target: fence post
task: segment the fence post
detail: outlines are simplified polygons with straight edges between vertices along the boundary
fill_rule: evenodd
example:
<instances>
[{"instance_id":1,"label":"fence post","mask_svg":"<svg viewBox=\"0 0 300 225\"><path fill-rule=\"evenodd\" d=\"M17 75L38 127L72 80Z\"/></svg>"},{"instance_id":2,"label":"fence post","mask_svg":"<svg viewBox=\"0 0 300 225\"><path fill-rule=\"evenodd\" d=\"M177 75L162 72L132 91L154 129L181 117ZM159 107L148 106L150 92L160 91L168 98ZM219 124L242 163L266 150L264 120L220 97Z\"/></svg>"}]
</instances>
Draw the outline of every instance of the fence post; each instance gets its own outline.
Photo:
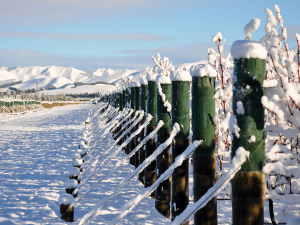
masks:
<instances>
[{"instance_id":1,"label":"fence post","mask_svg":"<svg viewBox=\"0 0 300 225\"><path fill-rule=\"evenodd\" d=\"M135 110L140 110L141 99L140 90L140 84L137 80L135 83L135 88L134 86L135 92ZM135 154L135 168L137 168L138 167L140 163L139 162L139 154L138 150ZM132 150L139 144L138 137L139 136L135 136L133 139L134 145L132 149ZM140 122L136 125L136 129L140 126L141 122Z\"/></svg>"},{"instance_id":2,"label":"fence post","mask_svg":"<svg viewBox=\"0 0 300 225\"><path fill-rule=\"evenodd\" d=\"M123 88L119 89L118 94L119 98L118 96L119 110L120 112L123 111L124 107L123 100L123 91L122 89ZM119 126L117 125L119 124L115 125L119 127L116 129L115 134L119 133L120 129L121 129L122 125ZM121 145L122 144L122 140L121 139L118 143L118 145ZM118 135L116 138L115 136L115 140L119 137Z\"/></svg>"},{"instance_id":3,"label":"fence post","mask_svg":"<svg viewBox=\"0 0 300 225\"><path fill-rule=\"evenodd\" d=\"M189 146L189 139L188 139L190 127L190 109L189 105L190 99L190 91L191 77L189 72L184 70L171 71L172 89L172 128L176 122L180 127L180 132L177 134L172 142L172 163L174 163L177 156L183 153L185 149ZM171 220L174 220L176 216L182 213L189 203L188 178L188 169L189 163L188 159L183 162L181 166L177 167L174 171L172 175L172 179L171 208Z\"/></svg>"},{"instance_id":4,"label":"fence post","mask_svg":"<svg viewBox=\"0 0 300 225\"><path fill-rule=\"evenodd\" d=\"M112 93L112 106L116 108L117 107L116 102L116 94L114 90Z\"/></svg>"},{"instance_id":5,"label":"fence post","mask_svg":"<svg viewBox=\"0 0 300 225\"><path fill-rule=\"evenodd\" d=\"M205 74L203 77L199 74L193 74L192 81L192 129L193 133L192 140L203 140L202 144L194 151L193 160L194 171L193 175L194 181L194 202L198 201L216 182L216 158L214 154L216 153L215 144L215 133L213 119L215 115L215 101L213 97L215 92L215 77L209 77ZM194 221L195 225L217 225L217 200L215 196L213 199L209 201L205 207L197 211L194 216Z\"/></svg>"},{"instance_id":6,"label":"fence post","mask_svg":"<svg viewBox=\"0 0 300 225\"><path fill-rule=\"evenodd\" d=\"M126 108L126 89L124 86L122 89L122 96L121 94L122 98L121 96L122 105L122 109ZM121 145L124 141L124 138L121 138L120 143ZM121 129L126 122L126 120L120 127L119 129ZM119 137L121 134L121 133L117 136Z\"/></svg>"},{"instance_id":7,"label":"fence post","mask_svg":"<svg viewBox=\"0 0 300 225\"><path fill-rule=\"evenodd\" d=\"M146 135L148 135L156 128L157 122L156 114L157 112L157 85L155 81L156 74L149 73L147 76L148 85L147 86L147 113L152 115L153 117L146 129ZM154 159L151 164L147 166L144 170L144 183L145 187L148 187L155 183L156 179L155 170L156 166L156 162ZM146 142L145 158L149 157L155 150L156 149L155 138L153 138ZM152 198L155 198L155 193L154 191L151 195Z\"/></svg>"},{"instance_id":8,"label":"fence post","mask_svg":"<svg viewBox=\"0 0 300 225\"><path fill-rule=\"evenodd\" d=\"M123 103L123 93L122 88L121 91L120 89L118 93L119 97L118 99L119 103L119 110L122 111L123 111L124 106Z\"/></svg>"},{"instance_id":9,"label":"fence post","mask_svg":"<svg viewBox=\"0 0 300 225\"><path fill-rule=\"evenodd\" d=\"M261 103L261 98L264 94L263 82L265 75L265 69L267 52L261 43L249 41L236 41L232 46L231 50L234 60L234 73L236 77L234 84L233 101L233 112L237 120L237 124L240 129L239 135L233 135L232 152L232 157L234 157L238 148L242 147L251 152L248 160L242 165L241 170L237 173L232 181L232 201L233 225L241 224L246 225L255 224L260 225L264 224L264 213L265 175L261 172L265 162L265 140L263 132L264 124L264 109Z\"/></svg>"},{"instance_id":10,"label":"fence post","mask_svg":"<svg viewBox=\"0 0 300 225\"><path fill-rule=\"evenodd\" d=\"M130 92L130 101L131 99L130 106L132 110L133 108L135 113L136 112L135 107L136 95L136 91L134 82L131 83ZM135 142L133 138L128 145L129 147L129 149L128 153L130 153L135 147ZM134 167L135 165L135 156L132 156L130 159L130 165L131 163ZM129 135L135 131L136 129L136 127L133 127L131 130Z\"/></svg>"},{"instance_id":11,"label":"fence post","mask_svg":"<svg viewBox=\"0 0 300 225\"><path fill-rule=\"evenodd\" d=\"M124 109L126 106L126 89L124 86L122 89L122 103Z\"/></svg>"},{"instance_id":12,"label":"fence post","mask_svg":"<svg viewBox=\"0 0 300 225\"><path fill-rule=\"evenodd\" d=\"M171 79L163 74L156 77L156 81L158 90L157 99L157 121L163 120L164 124L157 133L157 143L156 147L163 143L170 137L171 129L171 118L169 110L168 112L167 103L171 104ZM170 207L171 179L171 175L169 178L160 184L156 190L155 203L155 207L164 217L170 218ZM170 150L171 144L159 155L157 156L156 163L156 179L167 170L171 164L171 157ZM164 100L162 96L162 95L164 95Z\"/></svg>"},{"instance_id":13,"label":"fence post","mask_svg":"<svg viewBox=\"0 0 300 225\"><path fill-rule=\"evenodd\" d=\"M74 220L74 207L70 208L72 209L69 208L70 204L74 202L72 195L66 194L60 196L58 201L60 205L60 215L61 219L67 222L73 222Z\"/></svg>"},{"instance_id":14,"label":"fence post","mask_svg":"<svg viewBox=\"0 0 300 225\"><path fill-rule=\"evenodd\" d=\"M140 109L145 111L146 112L147 101L147 81L144 76L140 80L141 85L140 89L140 93L141 99ZM139 150L139 159L140 165L145 159L145 146ZM142 170L139 174L139 179L144 185L144 170ZM140 134L140 140L143 140L145 137L145 133L143 129ZM146 113L145 114L143 118L141 123L143 124L145 122L146 118Z\"/></svg>"},{"instance_id":15,"label":"fence post","mask_svg":"<svg viewBox=\"0 0 300 225\"><path fill-rule=\"evenodd\" d=\"M125 105L128 109L132 108L130 106L130 87L127 83L125 86L126 87L125 92ZM125 149L125 153L128 154L129 154L129 144L127 144L124 149ZM128 136L128 134L124 136L124 140L126 140ZM128 120L130 120L134 115L134 111L132 115ZM126 129L129 128L130 124L126 127Z\"/></svg>"}]
</instances>

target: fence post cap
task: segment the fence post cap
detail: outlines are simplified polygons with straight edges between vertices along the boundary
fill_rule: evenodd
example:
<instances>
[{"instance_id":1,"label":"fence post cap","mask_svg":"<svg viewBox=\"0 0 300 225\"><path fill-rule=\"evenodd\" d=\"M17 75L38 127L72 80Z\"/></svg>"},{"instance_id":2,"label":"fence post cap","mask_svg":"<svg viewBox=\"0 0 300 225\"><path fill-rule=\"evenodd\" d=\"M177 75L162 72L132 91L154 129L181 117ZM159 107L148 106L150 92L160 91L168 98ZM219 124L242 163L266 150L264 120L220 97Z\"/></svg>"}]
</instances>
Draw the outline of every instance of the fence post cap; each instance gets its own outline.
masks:
<instances>
[{"instance_id":1,"label":"fence post cap","mask_svg":"<svg viewBox=\"0 0 300 225\"><path fill-rule=\"evenodd\" d=\"M265 47L260 42L245 40L238 40L234 42L231 47L231 52L232 56L234 59L251 58L266 59L267 55L267 51Z\"/></svg>"}]
</instances>

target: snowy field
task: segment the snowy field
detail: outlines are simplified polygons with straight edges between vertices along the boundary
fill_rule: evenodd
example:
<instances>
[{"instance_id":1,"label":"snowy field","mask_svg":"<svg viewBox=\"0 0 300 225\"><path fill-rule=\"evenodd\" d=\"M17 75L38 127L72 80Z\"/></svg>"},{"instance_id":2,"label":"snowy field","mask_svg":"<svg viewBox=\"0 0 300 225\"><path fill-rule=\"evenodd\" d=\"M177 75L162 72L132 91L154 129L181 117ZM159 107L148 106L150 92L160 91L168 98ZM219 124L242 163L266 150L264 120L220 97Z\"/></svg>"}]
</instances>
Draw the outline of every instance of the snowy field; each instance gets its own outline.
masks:
<instances>
[{"instance_id":1,"label":"snowy field","mask_svg":"<svg viewBox=\"0 0 300 225\"><path fill-rule=\"evenodd\" d=\"M72 165L71 155L78 146L78 140L84 128L84 123L91 105L77 105L73 106L57 107L52 109L16 116L4 116L0 117L0 131L1 135L0 146L1 154L0 171L0 224L68 224L59 218L59 210L58 199L60 194L65 194L64 182L67 178L68 168ZM133 171L134 167L127 163L121 167L119 171L115 173L116 176L104 182L90 193L79 204L75 206L75 220L74 225L78 223L80 218L90 211L98 200L107 195L119 184L123 177ZM137 192L143 188L139 181L135 180L128 184L120 195L115 199L104 207L101 216L97 217L97 221L101 224L105 224L115 216L126 201L133 197ZM164 224L157 221L164 220L154 211L154 199L147 198L129 215L123 221L124 224L148 224L144 221L149 221L149 224ZM79 190L79 196L89 188L97 180L97 176ZM120 159L126 155L122 152L117 156L115 160Z\"/></svg>"},{"instance_id":2,"label":"snowy field","mask_svg":"<svg viewBox=\"0 0 300 225\"><path fill-rule=\"evenodd\" d=\"M92 105L77 105L73 106L65 106L17 116L0 116L0 131L1 135L0 146L1 154L0 171L0 224L68 224L59 218L59 208L58 199L61 194L65 194L64 182L68 177L67 171L72 164L71 155L78 147L79 140L85 126L84 122ZM90 211L97 202L111 193L120 183L126 177L133 171L134 167L127 162L120 167L111 178L102 182L75 206L75 224L79 223L80 218ZM96 218L95 223L100 224L107 224L117 215L124 204L145 187L135 178L114 198L102 208L100 215ZM154 199L147 197L129 214L119 224L167 224L169 220L161 216L154 208ZM219 224L229 224L231 220L231 200L218 201L218 210ZM79 190L79 196L91 187L117 160L121 160L126 155L122 150L110 165ZM269 223L268 205L266 201L265 214L265 221ZM104 140L101 151L106 150L108 140ZM192 191L192 178L190 178L190 188Z\"/></svg>"}]
</instances>

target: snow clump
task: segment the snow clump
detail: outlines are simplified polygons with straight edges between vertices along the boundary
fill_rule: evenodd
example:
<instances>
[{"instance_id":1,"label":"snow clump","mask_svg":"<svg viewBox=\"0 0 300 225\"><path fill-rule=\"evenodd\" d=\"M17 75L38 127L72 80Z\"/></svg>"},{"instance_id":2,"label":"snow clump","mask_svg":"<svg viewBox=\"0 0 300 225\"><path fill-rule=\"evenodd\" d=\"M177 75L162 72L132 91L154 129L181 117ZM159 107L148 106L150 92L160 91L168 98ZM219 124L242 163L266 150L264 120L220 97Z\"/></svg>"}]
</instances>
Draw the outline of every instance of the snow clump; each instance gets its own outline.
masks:
<instances>
[{"instance_id":1,"label":"snow clump","mask_svg":"<svg viewBox=\"0 0 300 225\"><path fill-rule=\"evenodd\" d=\"M73 179L67 179L65 182L65 189L67 189L76 188L76 187L78 184L77 180Z\"/></svg>"},{"instance_id":2,"label":"snow clump","mask_svg":"<svg viewBox=\"0 0 300 225\"><path fill-rule=\"evenodd\" d=\"M233 43L231 47L231 52L232 56L234 59L251 58L266 59L267 55L267 51L265 47L261 43L253 41L243 40L238 40Z\"/></svg>"},{"instance_id":3,"label":"snow clump","mask_svg":"<svg viewBox=\"0 0 300 225\"><path fill-rule=\"evenodd\" d=\"M260 20L257 18L252 19L245 27L244 30L246 36L246 40L250 40L251 38L251 33L253 33L253 31L257 30L260 25Z\"/></svg>"},{"instance_id":4,"label":"snow clump","mask_svg":"<svg viewBox=\"0 0 300 225\"><path fill-rule=\"evenodd\" d=\"M171 71L170 75L171 81L192 81L192 78L189 71L185 70L174 70L176 71Z\"/></svg>"},{"instance_id":5,"label":"snow clump","mask_svg":"<svg viewBox=\"0 0 300 225\"><path fill-rule=\"evenodd\" d=\"M58 200L59 205L68 205L73 203L74 201L74 199L72 195L68 194L63 194L62 196L61 194Z\"/></svg>"},{"instance_id":6,"label":"snow clump","mask_svg":"<svg viewBox=\"0 0 300 225\"><path fill-rule=\"evenodd\" d=\"M75 167L70 167L68 171L68 173L70 177L73 176L79 176L80 174L80 169Z\"/></svg>"}]
</instances>

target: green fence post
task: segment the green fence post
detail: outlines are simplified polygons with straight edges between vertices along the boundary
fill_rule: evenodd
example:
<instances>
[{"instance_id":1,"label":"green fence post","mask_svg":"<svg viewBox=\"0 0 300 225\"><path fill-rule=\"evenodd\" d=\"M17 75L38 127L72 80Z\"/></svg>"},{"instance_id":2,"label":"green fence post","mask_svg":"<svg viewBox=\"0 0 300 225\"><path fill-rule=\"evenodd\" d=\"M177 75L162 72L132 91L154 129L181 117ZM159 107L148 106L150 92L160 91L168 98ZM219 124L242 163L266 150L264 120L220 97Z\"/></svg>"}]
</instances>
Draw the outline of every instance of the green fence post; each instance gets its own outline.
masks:
<instances>
[{"instance_id":1,"label":"green fence post","mask_svg":"<svg viewBox=\"0 0 300 225\"><path fill-rule=\"evenodd\" d=\"M124 87L122 87L121 94L122 92L121 99L122 104L122 109L123 111L125 107L126 109L126 88ZM120 126L119 130L121 129L126 122L127 121L123 122ZM124 141L124 138L121 138L120 142L120 146ZM120 136L122 132L118 135L118 137Z\"/></svg>"},{"instance_id":2,"label":"green fence post","mask_svg":"<svg viewBox=\"0 0 300 225\"><path fill-rule=\"evenodd\" d=\"M124 107L123 102L123 91L124 90L120 89L118 91L118 99L119 111L123 111ZM115 125L119 127L115 130L115 134L119 133L120 129L121 129L122 125L116 124L118 125ZM122 140L121 139L118 143L118 145L121 145L122 144ZM115 139L116 140L119 136L116 136Z\"/></svg>"},{"instance_id":3,"label":"green fence post","mask_svg":"<svg viewBox=\"0 0 300 225\"><path fill-rule=\"evenodd\" d=\"M113 90L112 97L112 106L116 108L117 107L116 104L116 94Z\"/></svg>"},{"instance_id":4,"label":"green fence post","mask_svg":"<svg viewBox=\"0 0 300 225\"><path fill-rule=\"evenodd\" d=\"M122 103L124 109L126 106L126 90L124 86L122 89Z\"/></svg>"},{"instance_id":5,"label":"green fence post","mask_svg":"<svg viewBox=\"0 0 300 225\"><path fill-rule=\"evenodd\" d=\"M131 99L130 106L132 110L133 108L135 113L136 112L135 108L136 94L135 84L132 81L130 89L130 101ZM134 138L133 138L128 145L129 145L129 149L128 153L130 153L135 147L135 142ZM135 156L132 156L130 159L130 163L134 166L135 166ZM133 127L130 132L130 134L134 132L136 129L136 127Z\"/></svg>"},{"instance_id":6,"label":"green fence post","mask_svg":"<svg viewBox=\"0 0 300 225\"><path fill-rule=\"evenodd\" d=\"M120 97L121 97L120 90L116 89L118 90L116 90L114 96L115 94L115 106L116 108L119 107L118 112L119 110L119 112L123 110L121 110ZM118 127L115 131L114 129L113 136L118 133L119 128ZM113 139L115 140L118 138L116 137ZM120 142L117 143L120 144Z\"/></svg>"},{"instance_id":7,"label":"green fence post","mask_svg":"<svg viewBox=\"0 0 300 225\"><path fill-rule=\"evenodd\" d=\"M155 81L154 81L156 76L152 73L150 77L148 73L147 78L148 83L147 88L147 113L153 116L153 117L146 129L146 135L148 135L156 128L157 122L156 114L157 112L157 85ZM144 169L144 183L145 187L150 187L156 180L155 170L156 166L156 161L154 160L154 161ZM155 151L156 147L155 138L151 139L146 143L145 158L147 158ZM155 198L155 193L154 191L151 195L152 198Z\"/></svg>"},{"instance_id":8,"label":"green fence post","mask_svg":"<svg viewBox=\"0 0 300 225\"><path fill-rule=\"evenodd\" d=\"M112 103L113 107L117 108L116 107L116 94L114 91L112 94Z\"/></svg>"},{"instance_id":9,"label":"green fence post","mask_svg":"<svg viewBox=\"0 0 300 225\"><path fill-rule=\"evenodd\" d=\"M172 89L172 128L176 122L180 127L180 131L175 137L172 143L172 163L174 163L177 156L183 153L183 152L189 145L189 139L188 139L190 128L190 109L189 105L190 97L190 90L191 78L190 73L184 70L171 71ZM176 216L182 213L189 203L188 178L188 168L189 164L188 159L183 162L181 166L177 167L174 171L172 175L172 183L171 206L171 220L174 220Z\"/></svg>"},{"instance_id":10,"label":"green fence post","mask_svg":"<svg viewBox=\"0 0 300 225\"><path fill-rule=\"evenodd\" d=\"M123 111L124 106L123 103L123 92L121 88L121 91L120 89L118 93L119 97L118 99L119 101L119 107L120 109L118 110Z\"/></svg>"},{"instance_id":11,"label":"green fence post","mask_svg":"<svg viewBox=\"0 0 300 225\"><path fill-rule=\"evenodd\" d=\"M162 74L156 77L156 81L158 89L157 100L157 121L163 120L164 124L159 130L157 134L157 143L156 147L163 143L170 137L171 129L171 117L166 104L171 104L171 82L170 78ZM171 179L171 175L169 178L160 184L156 190L155 200L155 207L164 217L170 218L170 209ZM171 144L159 155L157 156L156 163L156 179L168 169L171 164L171 157L170 150ZM164 94L164 100L163 96Z\"/></svg>"},{"instance_id":12,"label":"green fence post","mask_svg":"<svg viewBox=\"0 0 300 225\"><path fill-rule=\"evenodd\" d=\"M141 99L140 109L145 111L146 112L147 100L147 81L144 76L140 80L141 85L140 89L140 93ZM143 146L139 151L139 159L140 165L145 159L145 146ZM142 170L139 174L139 179L144 185L144 170ZM141 141L145 138L145 134L144 129L140 134L140 139ZM142 124L145 122L146 118L146 113L145 114L142 120Z\"/></svg>"},{"instance_id":13,"label":"green fence post","mask_svg":"<svg viewBox=\"0 0 300 225\"><path fill-rule=\"evenodd\" d=\"M205 74L200 74L198 70L194 75L191 70L192 76L192 129L193 133L192 140L203 140L202 144L194 151L193 160L194 171L193 175L194 181L194 202L198 201L216 182L216 158L214 154L216 153L215 142L215 133L213 119L215 115L215 101L213 97L215 92L215 77L210 77ZM217 199L215 197L207 203L205 207L197 211L194 216L194 221L195 225L217 225Z\"/></svg>"},{"instance_id":14,"label":"green fence post","mask_svg":"<svg viewBox=\"0 0 300 225\"><path fill-rule=\"evenodd\" d=\"M140 110L141 99L140 90L140 84L137 80L135 83L135 88L134 86L135 92L135 110ZM138 150L135 154L135 167L136 169L139 165L139 154ZM139 144L138 137L139 136L135 136L133 140L134 142L134 146L131 147L135 147L132 150ZM141 122L136 125L136 129L140 126Z\"/></svg>"},{"instance_id":15,"label":"green fence post","mask_svg":"<svg viewBox=\"0 0 300 225\"><path fill-rule=\"evenodd\" d=\"M232 209L233 225L241 224L246 225L255 224L260 225L264 224L264 213L265 175L261 172L265 162L265 139L263 131L264 125L264 109L261 103L261 99L265 92L262 84L265 77L265 69L267 52L260 42L244 41L236 41L232 46L231 50L234 60L234 73L236 77L234 84L233 101L233 113L236 115L237 123L240 129L239 137L233 134L232 153L232 157L234 157L238 148L242 147L251 152L248 160L242 165L241 170L237 173L232 181ZM237 104L239 104L239 110L242 104L244 109L244 113L237 112Z\"/></svg>"},{"instance_id":16,"label":"green fence post","mask_svg":"<svg viewBox=\"0 0 300 225\"><path fill-rule=\"evenodd\" d=\"M130 98L131 100L130 93L130 86L131 85L127 84L125 86L126 90L125 88L125 99L126 101L125 106L126 108L131 109ZM128 144L123 148L125 149L125 153L128 154L129 154L129 144ZM126 140L128 136L128 134L124 136L124 140ZM127 120L129 120L133 117L134 113L134 111L131 116L132 117ZM128 129L130 125L130 124L125 128Z\"/></svg>"}]
</instances>

